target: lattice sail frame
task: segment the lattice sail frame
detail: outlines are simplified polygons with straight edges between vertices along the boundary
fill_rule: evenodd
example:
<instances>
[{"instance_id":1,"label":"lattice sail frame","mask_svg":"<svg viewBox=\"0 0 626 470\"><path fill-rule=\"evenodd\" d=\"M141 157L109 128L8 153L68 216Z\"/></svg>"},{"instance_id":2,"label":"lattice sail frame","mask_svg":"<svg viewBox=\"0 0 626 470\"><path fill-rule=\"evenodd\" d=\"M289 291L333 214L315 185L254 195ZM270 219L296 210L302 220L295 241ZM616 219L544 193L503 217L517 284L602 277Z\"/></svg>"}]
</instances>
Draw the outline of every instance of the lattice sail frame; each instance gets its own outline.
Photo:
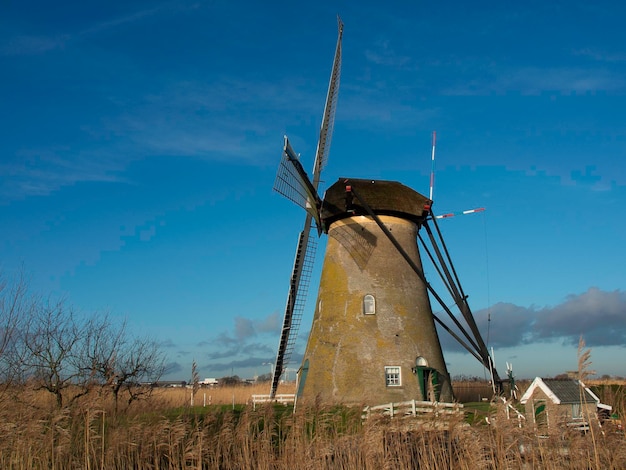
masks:
<instances>
[{"instance_id":1,"label":"lattice sail frame","mask_svg":"<svg viewBox=\"0 0 626 470\"><path fill-rule=\"evenodd\" d=\"M274 190L305 209L307 213L303 229L300 233L290 282L290 286L285 310L270 392L270 398L274 398L281 377L295 347L298 332L307 296L317 243L310 235L313 220L315 220L318 236L322 231L320 216L321 200L317 191L320 180L321 171L326 164L329 153L339 88L341 65L341 44L344 25L338 16L338 37L316 152L312 182L308 177L301 164L298 156L291 146L285 135L283 154L275 182Z\"/></svg>"}]
</instances>

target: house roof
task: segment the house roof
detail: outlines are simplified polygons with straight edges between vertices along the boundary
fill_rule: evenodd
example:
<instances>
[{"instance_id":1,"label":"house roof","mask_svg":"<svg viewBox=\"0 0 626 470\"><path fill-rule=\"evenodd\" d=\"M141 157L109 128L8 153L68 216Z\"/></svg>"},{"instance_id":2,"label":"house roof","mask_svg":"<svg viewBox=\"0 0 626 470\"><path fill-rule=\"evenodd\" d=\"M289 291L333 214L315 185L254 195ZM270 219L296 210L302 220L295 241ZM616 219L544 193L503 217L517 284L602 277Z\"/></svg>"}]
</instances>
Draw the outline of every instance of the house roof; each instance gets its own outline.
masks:
<instances>
[{"instance_id":1,"label":"house roof","mask_svg":"<svg viewBox=\"0 0 626 470\"><path fill-rule=\"evenodd\" d=\"M554 404L572 404L585 402L586 403L599 403L599 398L588 389L583 383L576 380L567 380L545 379L537 377L533 381L519 401L524 404L529 400L537 389L541 389ZM584 393L581 395L581 387Z\"/></svg>"}]
</instances>

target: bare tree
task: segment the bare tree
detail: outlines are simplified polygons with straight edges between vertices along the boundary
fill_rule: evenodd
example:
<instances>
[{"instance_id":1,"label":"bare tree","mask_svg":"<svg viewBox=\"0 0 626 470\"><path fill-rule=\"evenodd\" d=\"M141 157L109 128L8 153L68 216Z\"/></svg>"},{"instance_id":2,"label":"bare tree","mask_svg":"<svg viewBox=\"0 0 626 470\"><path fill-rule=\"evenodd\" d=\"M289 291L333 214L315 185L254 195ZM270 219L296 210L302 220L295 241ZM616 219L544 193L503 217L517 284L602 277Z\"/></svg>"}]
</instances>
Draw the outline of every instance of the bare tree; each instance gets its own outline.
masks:
<instances>
[{"instance_id":1,"label":"bare tree","mask_svg":"<svg viewBox=\"0 0 626 470\"><path fill-rule=\"evenodd\" d=\"M95 316L90 319L86 330L84 346L83 376L89 379L93 385L97 385L103 391L111 393L114 399L115 412L117 413L120 395L125 394L128 404L151 393L152 388L150 384L159 380L163 372L164 366L164 357L157 343L148 338L130 337L127 331L126 323L116 324L107 316Z\"/></svg>"},{"instance_id":2,"label":"bare tree","mask_svg":"<svg viewBox=\"0 0 626 470\"><path fill-rule=\"evenodd\" d=\"M16 279L10 282L0 274L0 382L2 386L1 391L3 392L19 378L20 370L17 366L19 362L17 358L17 347L18 336L25 320L29 315L33 308L34 303L28 293L28 285L22 273Z\"/></svg>"},{"instance_id":3,"label":"bare tree","mask_svg":"<svg viewBox=\"0 0 626 470\"><path fill-rule=\"evenodd\" d=\"M116 380L111 385L111 390L114 396L116 413L118 400L120 393L125 394L128 406L134 401L149 396L152 392L152 384L158 381L163 373L165 365L165 358L157 342L150 339L137 337L129 341L115 360Z\"/></svg>"},{"instance_id":4,"label":"bare tree","mask_svg":"<svg viewBox=\"0 0 626 470\"><path fill-rule=\"evenodd\" d=\"M25 326L21 333L18 344L24 373L34 384L36 389L44 389L51 393L55 396L57 407L62 407L66 398L71 402L88 392L84 387L84 376L81 364L81 342L84 338L85 332L85 325L77 321L72 310L61 301L55 304L49 303L35 305L25 322Z\"/></svg>"},{"instance_id":5,"label":"bare tree","mask_svg":"<svg viewBox=\"0 0 626 470\"><path fill-rule=\"evenodd\" d=\"M63 301L43 301L29 293L25 282L21 276L14 284L7 283L0 275L0 382L4 388L18 379L33 385L35 389L47 391L54 395L56 404L60 408L97 389L113 394L116 412L119 398L122 394L126 396L128 404L151 393L151 387L145 385L158 381L164 369L164 357L157 343L147 338L132 337L128 334L125 322L118 324L112 321L108 315L94 314L88 316L78 315Z\"/></svg>"},{"instance_id":6,"label":"bare tree","mask_svg":"<svg viewBox=\"0 0 626 470\"><path fill-rule=\"evenodd\" d=\"M118 354L124 348L126 340L126 324L115 325L107 315L102 316L94 315L87 322L83 344L81 365L84 377L89 381L92 388L97 387L102 390L108 390L116 380L115 362Z\"/></svg>"}]
</instances>

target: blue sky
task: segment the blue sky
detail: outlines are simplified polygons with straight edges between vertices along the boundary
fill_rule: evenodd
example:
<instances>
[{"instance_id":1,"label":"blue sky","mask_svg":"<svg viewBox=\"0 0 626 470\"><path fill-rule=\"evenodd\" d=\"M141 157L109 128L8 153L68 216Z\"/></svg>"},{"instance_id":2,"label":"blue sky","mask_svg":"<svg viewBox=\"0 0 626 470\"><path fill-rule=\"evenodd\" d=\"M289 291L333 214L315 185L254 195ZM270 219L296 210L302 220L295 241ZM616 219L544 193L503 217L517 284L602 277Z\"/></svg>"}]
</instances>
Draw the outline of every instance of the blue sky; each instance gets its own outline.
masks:
<instances>
[{"instance_id":1,"label":"blue sky","mask_svg":"<svg viewBox=\"0 0 626 470\"><path fill-rule=\"evenodd\" d=\"M581 333L592 350L593 367L600 374L626 375L623 358L626 341L626 219L626 57L625 6L615 2L526 2L522 4L415 1L387 7L380 2L266 2L208 1L0 2L0 225L0 270L6 278L24 270L34 292L63 297L86 315L97 310L128 321L131 330L159 340L168 356L170 378L189 379L194 358L203 377L219 377L233 373L245 377L268 372L275 353L296 240L305 214L271 190L285 133L311 169L336 39L336 14L345 21L342 78L329 163L322 176L327 186L341 176L398 180L428 195L432 130L438 134L434 211L440 213L486 206L486 212L439 222L479 325L487 335L487 312L491 314L489 337L501 374L511 361L518 376L554 375L576 367L576 346ZM444 352L452 375L484 373L477 362L444 338ZM300 354L311 319L310 307L301 332ZM324 244L323 237L317 259L319 273Z\"/></svg>"}]
</instances>

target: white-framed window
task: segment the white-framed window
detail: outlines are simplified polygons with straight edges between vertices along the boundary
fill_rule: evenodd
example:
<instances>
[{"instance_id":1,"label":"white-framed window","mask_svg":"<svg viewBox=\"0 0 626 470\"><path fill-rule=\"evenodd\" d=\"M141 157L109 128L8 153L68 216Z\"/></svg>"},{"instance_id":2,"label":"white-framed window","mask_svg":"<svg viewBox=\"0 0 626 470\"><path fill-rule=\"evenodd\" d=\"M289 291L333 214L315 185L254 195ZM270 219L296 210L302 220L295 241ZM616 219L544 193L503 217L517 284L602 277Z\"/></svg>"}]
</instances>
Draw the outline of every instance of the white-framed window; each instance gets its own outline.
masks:
<instances>
[{"instance_id":1,"label":"white-framed window","mask_svg":"<svg viewBox=\"0 0 626 470\"><path fill-rule=\"evenodd\" d=\"M367 315L372 315L376 313L376 308L374 295L368 294L364 296L363 301L363 313Z\"/></svg>"},{"instance_id":2,"label":"white-framed window","mask_svg":"<svg viewBox=\"0 0 626 470\"><path fill-rule=\"evenodd\" d=\"M401 386L401 368L398 366L385 366L385 377L386 385L391 387L396 386Z\"/></svg>"}]
</instances>

